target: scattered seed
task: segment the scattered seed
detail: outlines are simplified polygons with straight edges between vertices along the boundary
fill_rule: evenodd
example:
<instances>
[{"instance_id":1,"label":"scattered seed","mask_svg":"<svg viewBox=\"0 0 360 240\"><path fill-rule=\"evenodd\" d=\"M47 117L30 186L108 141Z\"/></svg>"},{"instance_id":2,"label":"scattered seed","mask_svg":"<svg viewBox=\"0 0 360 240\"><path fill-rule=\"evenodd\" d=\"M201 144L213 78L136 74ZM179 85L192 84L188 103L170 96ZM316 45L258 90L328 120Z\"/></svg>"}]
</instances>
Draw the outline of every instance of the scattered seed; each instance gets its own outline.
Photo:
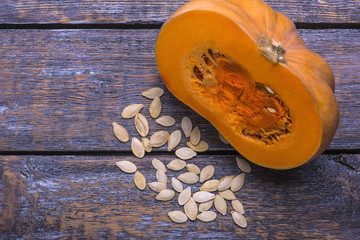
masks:
<instances>
[{"instance_id":1,"label":"scattered seed","mask_svg":"<svg viewBox=\"0 0 360 240\"><path fill-rule=\"evenodd\" d=\"M135 115L145 106L142 104L132 104L124 108L121 114L122 118L131 118L135 117Z\"/></svg>"},{"instance_id":2,"label":"scattered seed","mask_svg":"<svg viewBox=\"0 0 360 240\"><path fill-rule=\"evenodd\" d=\"M122 142L128 142L129 140L129 135L125 128L122 126L114 122L112 124L113 128L113 132L117 139Z\"/></svg>"},{"instance_id":3,"label":"scattered seed","mask_svg":"<svg viewBox=\"0 0 360 240\"><path fill-rule=\"evenodd\" d=\"M230 144L229 143L219 131L218 133L219 137L222 142L226 144Z\"/></svg>"},{"instance_id":4,"label":"scattered seed","mask_svg":"<svg viewBox=\"0 0 360 240\"><path fill-rule=\"evenodd\" d=\"M190 136L190 141L194 146L198 145L201 139L201 133L198 127L196 127L191 131Z\"/></svg>"},{"instance_id":5,"label":"scattered seed","mask_svg":"<svg viewBox=\"0 0 360 240\"><path fill-rule=\"evenodd\" d=\"M196 174L200 174L200 170L198 166L194 164L187 164L186 167L189 172L192 172Z\"/></svg>"},{"instance_id":6,"label":"scattered seed","mask_svg":"<svg viewBox=\"0 0 360 240\"><path fill-rule=\"evenodd\" d=\"M150 105L149 110L150 115L152 118L156 118L160 115L162 107L162 105L159 97L155 97Z\"/></svg>"},{"instance_id":7,"label":"scattered seed","mask_svg":"<svg viewBox=\"0 0 360 240\"><path fill-rule=\"evenodd\" d=\"M240 174L233 179L231 183L231 191L234 192L239 191L242 187L244 184L245 179L245 175L246 174L242 173Z\"/></svg>"},{"instance_id":8,"label":"scattered seed","mask_svg":"<svg viewBox=\"0 0 360 240\"><path fill-rule=\"evenodd\" d=\"M247 221L245 217L240 213L235 211L231 211L232 218L236 225L237 224L239 226L243 228L246 228L247 226Z\"/></svg>"},{"instance_id":9,"label":"scattered seed","mask_svg":"<svg viewBox=\"0 0 360 240\"><path fill-rule=\"evenodd\" d=\"M185 213L190 220L194 221L196 219L198 211L197 205L193 198L190 198L184 206Z\"/></svg>"},{"instance_id":10,"label":"scattered seed","mask_svg":"<svg viewBox=\"0 0 360 240\"><path fill-rule=\"evenodd\" d=\"M214 201L215 200L210 200L212 201L205 202L200 204L199 207L199 211L202 212L208 211L212 206Z\"/></svg>"},{"instance_id":11,"label":"scattered seed","mask_svg":"<svg viewBox=\"0 0 360 240\"><path fill-rule=\"evenodd\" d=\"M134 120L134 124L136 128L136 129L140 135L140 136L145 137L148 135L149 131L149 127L147 119L141 114L139 113L138 112L135 116Z\"/></svg>"},{"instance_id":12,"label":"scattered seed","mask_svg":"<svg viewBox=\"0 0 360 240\"><path fill-rule=\"evenodd\" d=\"M134 177L134 182L138 189L143 190L145 189L146 185L146 180L144 176L141 172L137 171L136 170Z\"/></svg>"},{"instance_id":13,"label":"scattered seed","mask_svg":"<svg viewBox=\"0 0 360 240\"><path fill-rule=\"evenodd\" d=\"M199 191L193 194L193 198L196 202L201 203L207 202L214 199L215 198L215 194L209 192L203 191Z\"/></svg>"},{"instance_id":14,"label":"scattered seed","mask_svg":"<svg viewBox=\"0 0 360 240\"><path fill-rule=\"evenodd\" d=\"M217 211L223 215L226 215L227 211L227 205L225 200L221 195L217 194L215 197L214 201L214 205Z\"/></svg>"},{"instance_id":15,"label":"scattered seed","mask_svg":"<svg viewBox=\"0 0 360 240\"><path fill-rule=\"evenodd\" d=\"M201 221L206 222L210 222L216 219L217 215L215 212L211 211L205 211L201 213L196 217Z\"/></svg>"},{"instance_id":16,"label":"scattered seed","mask_svg":"<svg viewBox=\"0 0 360 240\"><path fill-rule=\"evenodd\" d=\"M176 191L180 193L183 191L183 184L176 178L172 177L171 181L173 189Z\"/></svg>"},{"instance_id":17,"label":"scattered seed","mask_svg":"<svg viewBox=\"0 0 360 240\"><path fill-rule=\"evenodd\" d=\"M249 163L244 159L237 157L236 158L236 162L239 169L246 173L250 173L251 171L251 167Z\"/></svg>"},{"instance_id":18,"label":"scattered seed","mask_svg":"<svg viewBox=\"0 0 360 240\"><path fill-rule=\"evenodd\" d=\"M167 141L169 137L169 133L165 131L157 131L159 132L155 132L150 138L150 146L153 147L160 147L164 145Z\"/></svg>"},{"instance_id":19,"label":"scattered seed","mask_svg":"<svg viewBox=\"0 0 360 240\"><path fill-rule=\"evenodd\" d=\"M171 161L167 166L167 168L172 169L170 170L179 171L186 167L186 162L182 160L178 159L175 159Z\"/></svg>"},{"instance_id":20,"label":"scattered seed","mask_svg":"<svg viewBox=\"0 0 360 240\"><path fill-rule=\"evenodd\" d=\"M275 108L271 107L266 107L266 109L268 112L273 114L277 112L277 110Z\"/></svg>"},{"instance_id":21,"label":"scattered seed","mask_svg":"<svg viewBox=\"0 0 360 240\"><path fill-rule=\"evenodd\" d=\"M180 211L171 211L173 212L168 212L168 215L171 220L176 223L183 223L187 221L188 219L188 218L185 213L184 213Z\"/></svg>"},{"instance_id":22,"label":"scattered seed","mask_svg":"<svg viewBox=\"0 0 360 240\"><path fill-rule=\"evenodd\" d=\"M199 176L192 172L187 172L180 174L178 177L179 180L187 184L194 184L199 181Z\"/></svg>"},{"instance_id":23,"label":"scattered seed","mask_svg":"<svg viewBox=\"0 0 360 240\"><path fill-rule=\"evenodd\" d=\"M129 161L125 160L121 161L116 162L116 164L123 172L128 173L134 173L137 169L136 165Z\"/></svg>"},{"instance_id":24,"label":"scattered seed","mask_svg":"<svg viewBox=\"0 0 360 240\"><path fill-rule=\"evenodd\" d=\"M152 183L148 183L149 188L155 192L161 192L161 191L166 189L165 185L163 183L157 182L150 182Z\"/></svg>"},{"instance_id":25,"label":"scattered seed","mask_svg":"<svg viewBox=\"0 0 360 240\"><path fill-rule=\"evenodd\" d=\"M165 174L167 171L167 170L165 166L161 161L156 158L155 157L152 161L152 165L156 170L160 170L159 169L163 171Z\"/></svg>"},{"instance_id":26,"label":"scattered seed","mask_svg":"<svg viewBox=\"0 0 360 240\"><path fill-rule=\"evenodd\" d=\"M152 148L150 144L150 140L148 138L144 137L142 139L142 143L145 151L147 152L151 152L152 150Z\"/></svg>"},{"instance_id":27,"label":"scattered seed","mask_svg":"<svg viewBox=\"0 0 360 240\"><path fill-rule=\"evenodd\" d=\"M214 175L215 169L213 165L209 165L205 167L201 170L200 175L200 181L201 183L209 179Z\"/></svg>"},{"instance_id":28,"label":"scattered seed","mask_svg":"<svg viewBox=\"0 0 360 240\"><path fill-rule=\"evenodd\" d=\"M223 191L229 188L232 182L232 180L235 178L232 176L225 176L227 177L223 177L220 181L217 188L218 191Z\"/></svg>"},{"instance_id":29,"label":"scattered seed","mask_svg":"<svg viewBox=\"0 0 360 240\"><path fill-rule=\"evenodd\" d=\"M235 200L236 198L233 192L229 190L227 190L223 191L219 192L219 193L224 199L229 200Z\"/></svg>"},{"instance_id":30,"label":"scattered seed","mask_svg":"<svg viewBox=\"0 0 360 240\"><path fill-rule=\"evenodd\" d=\"M192 123L189 117L183 117L181 123L181 127L183 131L186 138L190 137L190 136L192 129Z\"/></svg>"},{"instance_id":31,"label":"scattered seed","mask_svg":"<svg viewBox=\"0 0 360 240\"><path fill-rule=\"evenodd\" d=\"M233 200L231 201L232 207L233 209L238 212L242 214L244 214L245 213L244 208L242 204L239 200Z\"/></svg>"},{"instance_id":32,"label":"scattered seed","mask_svg":"<svg viewBox=\"0 0 360 240\"><path fill-rule=\"evenodd\" d=\"M175 120L173 117L169 116L162 116L158 118L154 121L158 124L162 126L169 127L174 125L176 121Z\"/></svg>"},{"instance_id":33,"label":"scattered seed","mask_svg":"<svg viewBox=\"0 0 360 240\"><path fill-rule=\"evenodd\" d=\"M157 181L161 183L166 187L167 183L167 177L164 171L163 171L159 169L156 172L156 177Z\"/></svg>"},{"instance_id":34,"label":"scattered seed","mask_svg":"<svg viewBox=\"0 0 360 240\"><path fill-rule=\"evenodd\" d=\"M186 147L181 147L183 148L180 148L175 151L175 155L179 158L184 160L188 160L196 156L197 155L195 151L190 148Z\"/></svg>"},{"instance_id":35,"label":"scattered seed","mask_svg":"<svg viewBox=\"0 0 360 240\"><path fill-rule=\"evenodd\" d=\"M215 179L213 180L209 180L204 183L200 188L201 191L205 191L210 192L216 191L220 181Z\"/></svg>"},{"instance_id":36,"label":"scattered seed","mask_svg":"<svg viewBox=\"0 0 360 240\"><path fill-rule=\"evenodd\" d=\"M156 195L156 200L165 201L171 200L175 195L175 192L174 191L169 189L165 189L158 193L157 197Z\"/></svg>"},{"instance_id":37,"label":"scattered seed","mask_svg":"<svg viewBox=\"0 0 360 240\"><path fill-rule=\"evenodd\" d=\"M139 158L143 158L145 154L145 152L142 142L140 142L140 140L135 137L133 137L131 143L131 148L134 155Z\"/></svg>"},{"instance_id":38,"label":"scattered seed","mask_svg":"<svg viewBox=\"0 0 360 240\"><path fill-rule=\"evenodd\" d=\"M270 87L266 86L265 87L268 92L268 93L273 94L275 93Z\"/></svg>"},{"instance_id":39,"label":"scattered seed","mask_svg":"<svg viewBox=\"0 0 360 240\"><path fill-rule=\"evenodd\" d=\"M188 187L180 193L178 197L178 202L180 206L181 204L181 206L187 203L191 197L191 187Z\"/></svg>"},{"instance_id":40,"label":"scattered seed","mask_svg":"<svg viewBox=\"0 0 360 240\"><path fill-rule=\"evenodd\" d=\"M209 146L205 141L201 140L197 146L193 145L190 141L186 142L186 145L192 149L197 152L204 152L208 150L209 148Z\"/></svg>"},{"instance_id":41,"label":"scattered seed","mask_svg":"<svg viewBox=\"0 0 360 240\"><path fill-rule=\"evenodd\" d=\"M168 139L168 151L170 151L174 149L176 147L177 147L181 140L181 132L180 130L177 130L173 131L170 135Z\"/></svg>"},{"instance_id":42,"label":"scattered seed","mask_svg":"<svg viewBox=\"0 0 360 240\"><path fill-rule=\"evenodd\" d=\"M149 99L153 99L157 97L161 97L164 93L164 90L163 89L158 87L153 87L155 88L151 88L143 92L142 91L142 96L143 96Z\"/></svg>"}]
</instances>

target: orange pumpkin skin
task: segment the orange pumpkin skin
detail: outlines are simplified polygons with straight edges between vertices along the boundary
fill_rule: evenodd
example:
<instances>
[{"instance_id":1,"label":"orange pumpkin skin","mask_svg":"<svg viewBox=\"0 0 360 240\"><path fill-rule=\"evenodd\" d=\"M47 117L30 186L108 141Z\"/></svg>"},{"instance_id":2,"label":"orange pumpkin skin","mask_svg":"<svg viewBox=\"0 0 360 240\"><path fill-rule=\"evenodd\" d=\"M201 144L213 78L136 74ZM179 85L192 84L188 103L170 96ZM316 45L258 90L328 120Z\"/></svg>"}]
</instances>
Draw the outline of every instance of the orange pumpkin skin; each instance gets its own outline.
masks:
<instances>
[{"instance_id":1,"label":"orange pumpkin skin","mask_svg":"<svg viewBox=\"0 0 360 240\"><path fill-rule=\"evenodd\" d=\"M211 122L240 154L256 164L273 169L290 169L301 165L317 157L328 147L336 131L339 120L339 108L334 95L334 79L331 69L322 57L306 48L292 21L280 13L276 12L261 0L195 0L186 4L173 13L162 26L156 44L156 58L160 76L170 91L179 99Z\"/></svg>"}]
</instances>

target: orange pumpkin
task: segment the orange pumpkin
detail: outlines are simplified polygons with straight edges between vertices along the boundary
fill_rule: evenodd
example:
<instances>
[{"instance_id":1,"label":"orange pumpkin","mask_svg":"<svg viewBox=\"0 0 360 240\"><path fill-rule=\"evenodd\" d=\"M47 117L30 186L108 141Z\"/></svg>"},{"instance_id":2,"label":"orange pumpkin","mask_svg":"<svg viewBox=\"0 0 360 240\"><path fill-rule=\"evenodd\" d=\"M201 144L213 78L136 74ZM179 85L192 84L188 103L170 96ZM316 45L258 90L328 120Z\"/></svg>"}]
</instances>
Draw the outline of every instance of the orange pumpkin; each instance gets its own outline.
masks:
<instances>
[{"instance_id":1,"label":"orange pumpkin","mask_svg":"<svg viewBox=\"0 0 360 240\"><path fill-rule=\"evenodd\" d=\"M339 122L339 109L334 94L334 78L331 70L323 58L306 48L293 23L285 16L275 11L261 0L195 0L186 4L173 13L161 28L156 44L156 58L160 76L170 91L179 99L211 122L239 153L256 164L275 169L287 169L299 166L315 158L323 152L331 142Z\"/></svg>"}]
</instances>

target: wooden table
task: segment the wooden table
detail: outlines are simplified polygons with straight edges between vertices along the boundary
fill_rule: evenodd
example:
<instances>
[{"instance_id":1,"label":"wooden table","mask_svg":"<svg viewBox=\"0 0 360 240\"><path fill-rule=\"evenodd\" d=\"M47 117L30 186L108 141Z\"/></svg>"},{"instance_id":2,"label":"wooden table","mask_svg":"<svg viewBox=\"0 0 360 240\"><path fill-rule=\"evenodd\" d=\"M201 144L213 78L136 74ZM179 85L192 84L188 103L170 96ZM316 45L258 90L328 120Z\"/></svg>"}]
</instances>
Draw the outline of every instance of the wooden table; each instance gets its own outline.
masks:
<instances>
[{"instance_id":1,"label":"wooden table","mask_svg":"<svg viewBox=\"0 0 360 240\"><path fill-rule=\"evenodd\" d=\"M115 121L125 126L132 137L138 135L131 120L121 119L120 112L130 103L142 103L146 106L142 112L149 120L151 133L165 129L150 118L148 111L150 101L141 96L141 92L152 87L161 87L165 89L162 114L174 116L177 125L169 129L180 129L181 118L188 115L201 130L203 139L209 143L210 150L189 161L202 168L210 163L216 167L215 178L239 174L235 161L238 153L220 141L214 127L167 91L158 74L154 52L155 41L161 25L172 12L187 1L167 0L124 1L120 0L109 1L71 0L64 1L34 0L23 1L3 0L0 4L0 144L0 239L212 239L360 239L360 4L358 0L267 0L268 5L290 17L295 23L308 48L320 54L327 60L334 72L336 83L336 95L341 111L340 125L328 150L314 161L296 169L285 171L275 171L252 165L252 172L246 175L245 185L236 195L244 204L248 227L243 229L235 225L228 214L208 224L199 221L173 224L167 216L168 211L181 210L174 199L168 202L155 201L156 194L150 190L138 191L133 182L133 174L122 173L114 164L120 160L129 160L135 163L149 182L155 180L155 171L151 166L151 160L156 157L166 163L174 158L174 152L166 152L166 146L154 150L139 160L131 154L130 143L121 143L113 136L111 123ZM177 172L169 171L168 177L178 176Z\"/></svg>"}]
</instances>

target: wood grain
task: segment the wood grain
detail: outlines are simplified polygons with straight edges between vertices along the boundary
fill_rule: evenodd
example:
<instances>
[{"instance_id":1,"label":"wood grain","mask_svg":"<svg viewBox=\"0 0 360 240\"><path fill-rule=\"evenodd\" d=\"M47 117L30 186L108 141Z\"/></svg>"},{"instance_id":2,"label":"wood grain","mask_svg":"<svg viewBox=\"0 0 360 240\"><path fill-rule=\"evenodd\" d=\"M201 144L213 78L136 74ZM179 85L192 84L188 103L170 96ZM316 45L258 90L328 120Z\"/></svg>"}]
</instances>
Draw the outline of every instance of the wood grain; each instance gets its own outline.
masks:
<instances>
[{"instance_id":1,"label":"wood grain","mask_svg":"<svg viewBox=\"0 0 360 240\"><path fill-rule=\"evenodd\" d=\"M154 48L158 30L107 30L100 29L96 30L1 30L0 39L0 133L0 151L80 151L84 150L105 151L129 151L130 143L121 144L113 136L111 124L114 121L125 126L131 136L138 136L132 120L121 119L120 114L123 108L131 103L142 103L146 106L142 112L148 119L150 124L150 134L165 128L156 124L147 112L151 101L141 96L141 92L155 86L166 88L158 76L154 53ZM322 55L329 63L334 72L336 81L336 95L341 111L340 125L329 149L360 149L360 144L360 98L359 71L360 55L354 50L359 48L360 30L341 30L337 29L321 30L304 30L299 31L310 49ZM163 103L163 115L172 115L178 123L171 130L180 129L181 117L188 115L201 130L204 138L210 145L210 150L226 150L232 148L223 144L217 137L217 132L208 122L175 98L167 89L161 99ZM165 146L159 150L166 150Z\"/></svg>"},{"instance_id":2,"label":"wood grain","mask_svg":"<svg viewBox=\"0 0 360 240\"><path fill-rule=\"evenodd\" d=\"M174 157L170 155L156 155L140 160L130 156L0 156L0 197L1 201L0 228L1 239L23 238L28 239L76 238L97 239L133 238L142 239L156 238L161 239L189 238L202 239L246 238L254 239L356 239L360 233L360 155L323 155L314 161L294 170L284 171L269 170L252 165L252 173L246 175L245 185L236 195L244 205L248 226L245 230L235 226L230 217L229 213L225 216L219 215L215 222L207 223L198 221L181 224L172 223L167 216L168 211L183 209L177 204L177 193L174 199L168 202L160 202L154 199L156 194L147 187L144 191L137 190L133 182L133 174L122 173L115 165L116 161L123 160L133 161L145 176L148 182L155 181L155 171L151 166L151 158L156 157L166 164ZM212 163L215 167L215 180L224 176L240 174L235 162L235 156L213 155L215 156L200 156L187 162L195 163L201 168ZM168 171L169 183L172 176L178 176L181 172ZM199 190L200 184L193 185L193 192ZM231 210L229 201L227 211Z\"/></svg>"},{"instance_id":3,"label":"wood grain","mask_svg":"<svg viewBox=\"0 0 360 240\"><path fill-rule=\"evenodd\" d=\"M158 0L160 1L148 0L141 1L125 0L110 1L104 0L84 0L80 1L76 0L59 1L43 0L28 0L24 1L6 0L0 1L0 24L25 24L62 23L111 23L134 24L143 23L148 24L164 22L167 17L174 11L188 1L168 0ZM296 22L317 23L360 23L360 5L359 1L355 0L340 1L336 0L326 0L322 1L306 0L302 1L294 0L266 0L267 3L276 10L288 16L292 20Z\"/></svg>"}]
</instances>

